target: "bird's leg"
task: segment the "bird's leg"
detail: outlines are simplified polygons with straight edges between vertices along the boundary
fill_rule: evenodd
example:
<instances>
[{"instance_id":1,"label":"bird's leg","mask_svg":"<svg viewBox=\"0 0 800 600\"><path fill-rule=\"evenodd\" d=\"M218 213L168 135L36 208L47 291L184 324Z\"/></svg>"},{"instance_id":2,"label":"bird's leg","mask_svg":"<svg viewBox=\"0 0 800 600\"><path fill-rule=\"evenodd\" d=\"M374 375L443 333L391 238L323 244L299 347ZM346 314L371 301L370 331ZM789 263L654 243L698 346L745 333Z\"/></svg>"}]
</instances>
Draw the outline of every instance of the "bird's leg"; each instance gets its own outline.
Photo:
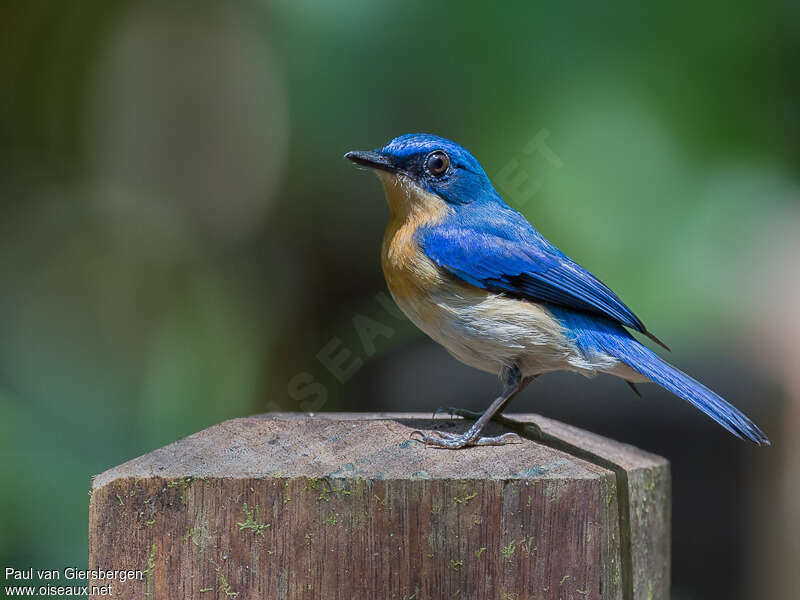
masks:
<instances>
[{"instance_id":1,"label":"bird's leg","mask_svg":"<svg viewBox=\"0 0 800 600\"><path fill-rule=\"evenodd\" d=\"M413 433L420 434L422 441L428 445L441 448L456 449L468 446L487 445L501 445L518 439L517 434L509 433L493 437L480 437L480 433L487 424L498 412L503 410L514 396L523 388L527 381L523 380L519 369L516 365L511 367L507 367L503 369L504 386L501 394L464 434L459 435L436 431L436 435L426 434L418 431Z\"/></svg>"},{"instance_id":2,"label":"bird's leg","mask_svg":"<svg viewBox=\"0 0 800 600\"><path fill-rule=\"evenodd\" d=\"M523 379L518 389L509 397L505 401L492 417L491 420L511 428L520 427L520 422L514 420L501 414L516 395L527 387L539 375L533 375ZM450 416L458 416L465 419L476 420L480 418L483 413L455 407L438 408L434 413L434 418L437 413L442 412L446 412ZM534 423L529 422L525 424L525 432L528 437L538 438L542 438L542 432L539 426ZM453 437L453 434L442 432L438 432L446 437Z\"/></svg>"},{"instance_id":3,"label":"bird's leg","mask_svg":"<svg viewBox=\"0 0 800 600\"><path fill-rule=\"evenodd\" d=\"M532 375L522 379L518 389L510 396L505 401L492 417L492 421L507 425L516 425L516 422L502 415L502 413L507 407L511 400L513 399L529 385L539 375ZM475 420L479 419L482 414L481 412L455 407L441 407L436 409L433 416L435 418L436 414L442 412L446 413L450 416L458 416L466 419Z\"/></svg>"}]
</instances>

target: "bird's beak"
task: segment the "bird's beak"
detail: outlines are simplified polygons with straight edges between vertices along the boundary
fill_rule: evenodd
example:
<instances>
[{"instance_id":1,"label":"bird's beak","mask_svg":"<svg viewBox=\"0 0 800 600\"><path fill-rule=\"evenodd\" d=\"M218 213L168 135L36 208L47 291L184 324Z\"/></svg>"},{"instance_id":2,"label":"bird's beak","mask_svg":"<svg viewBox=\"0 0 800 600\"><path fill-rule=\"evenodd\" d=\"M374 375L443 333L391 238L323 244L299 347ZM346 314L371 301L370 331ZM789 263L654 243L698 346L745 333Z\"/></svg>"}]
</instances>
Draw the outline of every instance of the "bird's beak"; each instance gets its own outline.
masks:
<instances>
[{"instance_id":1,"label":"bird's beak","mask_svg":"<svg viewBox=\"0 0 800 600\"><path fill-rule=\"evenodd\" d=\"M350 151L343 156L358 165L364 166L373 169L383 170L394 173L399 170L392 157L378 152L370 151Z\"/></svg>"}]
</instances>

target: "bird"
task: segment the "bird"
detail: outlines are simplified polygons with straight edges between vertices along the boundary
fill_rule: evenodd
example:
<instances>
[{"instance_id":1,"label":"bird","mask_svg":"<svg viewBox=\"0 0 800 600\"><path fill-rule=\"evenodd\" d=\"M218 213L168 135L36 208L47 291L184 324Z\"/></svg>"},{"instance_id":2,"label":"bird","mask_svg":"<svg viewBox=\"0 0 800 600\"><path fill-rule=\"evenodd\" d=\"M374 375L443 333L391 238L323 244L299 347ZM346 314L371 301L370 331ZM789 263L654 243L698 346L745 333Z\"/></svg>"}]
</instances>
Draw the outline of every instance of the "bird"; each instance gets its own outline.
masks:
<instances>
[{"instance_id":1,"label":"bird","mask_svg":"<svg viewBox=\"0 0 800 600\"><path fill-rule=\"evenodd\" d=\"M387 286L396 304L412 323L465 365L499 376L503 390L482 414L452 408L449 412L476 419L464 434L441 431L417 432L428 446L450 449L508 444L519 440L514 432L490 437L480 435L491 419L498 419L514 397L540 374L565 370L588 376L604 373L623 379L638 393L636 383L654 382L697 408L735 436L768 446L768 437L747 416L710 389L665 361L635 337L632 331L669 350L620 299L610 288L552 244L522 214L505 203L478 161L466 149L445 138L425 133L403 134L375 151L347 151L344 158L375 173L382 183L391 215L381 246L381 263Z\"/></svg>"}]
</instances>

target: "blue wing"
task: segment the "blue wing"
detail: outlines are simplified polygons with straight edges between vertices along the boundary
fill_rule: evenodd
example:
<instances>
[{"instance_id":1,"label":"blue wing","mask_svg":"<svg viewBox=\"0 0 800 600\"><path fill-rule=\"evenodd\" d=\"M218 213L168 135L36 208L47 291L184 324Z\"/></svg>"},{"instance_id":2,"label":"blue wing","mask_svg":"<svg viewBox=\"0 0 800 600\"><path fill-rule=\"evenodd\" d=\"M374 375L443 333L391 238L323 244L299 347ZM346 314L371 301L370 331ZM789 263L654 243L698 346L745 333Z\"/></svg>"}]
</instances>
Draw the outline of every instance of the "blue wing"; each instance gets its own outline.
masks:
<instances>
[{"instance_id":1,"label":"blue wing","mask_svg":"<svg viewBox=\"0 0 800 600\"><path fill-rule=\"evenodd\" d=\"M661 341L648 331L642 322L608 287L546 240L521 214L506 206L493 203L485 206L473 206L441 224L420 228L417 233L417 240L426 255L439 266L467 283L490 291L528 300L546 303L606 317L620 324L637 330L668 349Z\"/></svg>"}]
</instances>

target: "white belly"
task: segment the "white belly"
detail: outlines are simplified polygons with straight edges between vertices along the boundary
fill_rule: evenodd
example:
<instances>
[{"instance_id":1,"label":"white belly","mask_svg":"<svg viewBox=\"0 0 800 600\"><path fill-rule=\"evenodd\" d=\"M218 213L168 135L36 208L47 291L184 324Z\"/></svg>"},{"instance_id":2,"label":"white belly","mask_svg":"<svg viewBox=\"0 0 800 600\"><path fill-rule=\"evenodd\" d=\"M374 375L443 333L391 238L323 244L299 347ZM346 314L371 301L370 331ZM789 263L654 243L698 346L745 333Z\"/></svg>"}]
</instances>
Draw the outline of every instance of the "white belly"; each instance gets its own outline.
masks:
<instances>
[{"instance_id":1,"label":"white belly","mask_svg":"<svg viewBox=\"0 0 800 600\"><path fill-rule=\"evenodd\" d=\"M443 282L429 292L411 296L399 294L395 295L396 302L414 324L449 351L455 358L468 365L488 372L499 374L503 366L517 365L525 377L557 370L573 370L590 376L598 371L614 371L619 362L610 356L593 356L588 359L566 335L560 322L548 311L540 305L495 294L459 283Z\"/></svg>"}]
</instances>

